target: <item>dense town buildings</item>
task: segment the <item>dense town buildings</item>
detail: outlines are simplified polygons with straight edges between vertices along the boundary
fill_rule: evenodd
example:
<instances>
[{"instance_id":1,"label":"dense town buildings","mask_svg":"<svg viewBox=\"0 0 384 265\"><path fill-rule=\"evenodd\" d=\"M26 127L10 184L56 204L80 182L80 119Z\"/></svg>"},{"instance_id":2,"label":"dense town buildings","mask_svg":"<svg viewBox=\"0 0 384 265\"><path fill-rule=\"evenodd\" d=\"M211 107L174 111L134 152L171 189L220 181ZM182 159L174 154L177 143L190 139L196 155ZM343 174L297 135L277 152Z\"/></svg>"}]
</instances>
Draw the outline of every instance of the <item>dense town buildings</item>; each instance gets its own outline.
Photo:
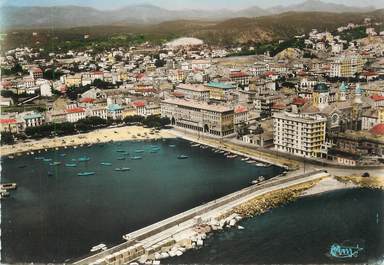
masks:
<instances>
[{"instance_id":1,"label":"dense town buildings","mask_svg":"<svg viewBox=\"0 0 384 265\"><path fill-rule=\"evenodd\" d=\"M39 55L43 51L27 47L12 49L1 54L2 68L10 71L16 65L21 67L20 72L0 77L2 92L0 104L4 109L0 118L1 131L16 134L24 134L27 128L36 127L49 123L77 122L94 116L116 125L129 116L153 117L168 117L173 127L203 135L233 138L246 144L308 159L321 159L340 164L351 165L373 164L383 160L384 86L384 36L376 34L371 23L359 25L351 23L341 26L334 32L314 30L294 39L303 43L305 48L289 47L271 57L269 52L233 60L225 56L245 51L246 47L213 47L193 38L182 38L164 45L152 45L148 43L128 48L119 47L96 51L89 49L80 51L72 50ZM360 27L366 27L367 38L349 40L343 39L343 34ZM253 51L255 47L248 47L247 51Z\"/></svg>"}]
</instances>

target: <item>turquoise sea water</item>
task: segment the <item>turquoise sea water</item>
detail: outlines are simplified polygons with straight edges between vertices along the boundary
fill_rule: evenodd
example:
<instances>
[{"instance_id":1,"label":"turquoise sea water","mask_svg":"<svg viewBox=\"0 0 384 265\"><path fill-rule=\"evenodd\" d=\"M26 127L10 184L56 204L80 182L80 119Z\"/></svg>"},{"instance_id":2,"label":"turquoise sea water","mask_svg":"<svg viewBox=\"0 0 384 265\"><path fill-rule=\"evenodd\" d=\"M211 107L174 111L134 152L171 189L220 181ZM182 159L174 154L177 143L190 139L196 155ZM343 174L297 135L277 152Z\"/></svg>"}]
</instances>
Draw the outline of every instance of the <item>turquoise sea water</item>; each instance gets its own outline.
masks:
<instances>
[{"instance_id":1,"label":"turquoise sea water","mask_svg":"<svg viewBox=\"0 0 384 265\"><path fill-rule=\"evenodd\" d=\"M88 254L91 247L103 242L109 246L122 242L122 235L166 218L245 187L258 176L271 177L281 173L281 169L276 167L259 167L245 163L239 159L227 159L223 154L215 153L211 150L191 147L189 142L177 139L141 142L126 142L95 145L75 149L71 148L45 152L31 156L18 157L13 160L2 158L2 182L16 182L19 188L2 202L1 228L2 250L2 263L13 263L30 262L49 263L58 263ZM95 172L94 176L77 176L80 172ZM117 171L113 169L129 167L130 171ZM189 159L176 159L181 154L187 155ZM141 155L142 159L130 159ZM36 156L46 158L37 160ZM64 164L73 164L69 168ZM53 164L61 161L60 165Z\"/></svg>"}]
</instances>

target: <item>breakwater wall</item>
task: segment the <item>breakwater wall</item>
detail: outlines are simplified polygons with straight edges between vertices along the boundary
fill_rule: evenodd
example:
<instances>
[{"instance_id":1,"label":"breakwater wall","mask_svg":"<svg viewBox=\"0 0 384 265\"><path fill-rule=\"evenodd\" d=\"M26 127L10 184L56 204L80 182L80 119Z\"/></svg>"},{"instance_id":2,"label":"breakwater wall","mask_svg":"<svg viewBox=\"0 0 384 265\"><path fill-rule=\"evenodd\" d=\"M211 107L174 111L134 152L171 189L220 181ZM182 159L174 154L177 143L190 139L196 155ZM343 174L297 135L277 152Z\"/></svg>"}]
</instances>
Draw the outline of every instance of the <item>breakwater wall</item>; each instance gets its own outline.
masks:
<instances>
[{"instance_id":1,"label":"breakwater wall","mask_svg":"<svg viewBox=\"0 0 384 265\"><path fill-rule=\"evenodd\" d=\"M144 255L152 255L157 251L162 249L166 246L170 247L175 243L173 237L178 233L196 226L196 220L211 220L219 217L255 197L292 186L329 176L329 174L322 170L319 170L295 176L273 178L260 185L255 185L248 187L215 200L199 206L161 221L128 234L124 236L127 241L102 252L74 262L74 264L97 264L101 265L108 264L125 264L138 259Z\"/></svg>"}]
</instances>

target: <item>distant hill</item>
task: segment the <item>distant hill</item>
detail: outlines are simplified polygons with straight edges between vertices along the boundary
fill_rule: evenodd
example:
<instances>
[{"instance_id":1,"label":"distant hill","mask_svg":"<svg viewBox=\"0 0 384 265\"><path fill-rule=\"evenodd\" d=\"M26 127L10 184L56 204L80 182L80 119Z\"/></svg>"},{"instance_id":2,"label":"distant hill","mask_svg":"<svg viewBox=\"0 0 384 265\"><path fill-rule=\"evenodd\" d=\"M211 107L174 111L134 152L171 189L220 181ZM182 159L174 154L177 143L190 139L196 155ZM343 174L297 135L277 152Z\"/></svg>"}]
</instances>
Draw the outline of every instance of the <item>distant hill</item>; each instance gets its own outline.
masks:
<instances>
[{"instance_id":1,"label":"distant hill","mask_svg":"<svg viewBox=\"0 0 384 265\"><path fill-rule=\"evenodd\" d=\"M307 0L303 3L289 6L281 6L265 9L255 6L247 8L237 11L225 9L211 10L195 10L191 9L177 10L170 10L152 5L133 5L115 10L102 11L91 7L73 6L64 6L42 7L38 6L26 7L4 6L0 6L1 24L6 28L30 28L75 27L117 24L121 25L134 24L156 24L167 21L178 20L196 20L215 21L241 17L248 17L248 18L279 14L290 11L301 12L330 12L334 13L347 12L364 12L373 11L374 7L361 8L323 2L319 0Z\"/></svg>"},{"instance_id":2,"label":"distant hill","mask_svg":"<svg viewBox=\"0 0 384 265\"><path fill-rule=\"evenodd\" d=\"M91 45L99 43L108 44L112 47L128 45L132 42L136 44L145 41L153 41L159 43L180 37L193 37L201 39L210 44L231 45L250 43L263 43L283 39L289 39L296 35L306 34L312 29L335 31L340 26L345 25L350 22L355 23L361 23L365 17L370 17L379 22L384 22L384 8L370 12L358 13L303 12L290 12L274 15L252 18L243 17L217 21L201 20L181 20L167 21L155 24L140 24L121 22L117 22L111 25L103 25L66 28L51 28L7 30L8 34L4 41L4 49L13 48L22 45L30 46L37 43L41 46L48 45L52 47L59 46L68 43L68 47L76 48L82 45ZM85 41L83 35L88 33L91 37ZM31 35L34 31L38 32L37 36Z\"/></svg>"}]
</instances>

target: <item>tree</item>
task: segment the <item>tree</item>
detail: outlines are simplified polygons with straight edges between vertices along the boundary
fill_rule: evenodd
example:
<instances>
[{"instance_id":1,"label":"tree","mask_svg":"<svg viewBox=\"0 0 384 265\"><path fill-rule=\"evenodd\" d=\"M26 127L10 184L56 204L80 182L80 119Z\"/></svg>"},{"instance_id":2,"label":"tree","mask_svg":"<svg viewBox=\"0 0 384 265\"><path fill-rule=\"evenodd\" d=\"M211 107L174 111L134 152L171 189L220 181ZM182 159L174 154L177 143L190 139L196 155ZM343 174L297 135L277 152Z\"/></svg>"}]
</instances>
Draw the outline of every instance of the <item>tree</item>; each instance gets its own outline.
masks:
<instances>
[{"instance_id":1,"label":"tree","mask_svg":"<svg viewBox=\"0 0 384 265\"><path fill-rule=\"evenodd\" d=\"M129 125L132 124L138 123L142 123L145 119L143 116L135 115L131 116L128 116L123 119L123 122Z\"/></svg>"},{"instance_id":2,"label":"tree","mask_svg":"<svg viewBox=\"0 0 384 265\"><path fill-rule=\"evenodd\" d=\"M1 132L1 143L2 145L9 144L13 144L15 142L14 139L13 134L11 132L7 132L3 131L5 132Z\"/></svg>"}]
</instances>

